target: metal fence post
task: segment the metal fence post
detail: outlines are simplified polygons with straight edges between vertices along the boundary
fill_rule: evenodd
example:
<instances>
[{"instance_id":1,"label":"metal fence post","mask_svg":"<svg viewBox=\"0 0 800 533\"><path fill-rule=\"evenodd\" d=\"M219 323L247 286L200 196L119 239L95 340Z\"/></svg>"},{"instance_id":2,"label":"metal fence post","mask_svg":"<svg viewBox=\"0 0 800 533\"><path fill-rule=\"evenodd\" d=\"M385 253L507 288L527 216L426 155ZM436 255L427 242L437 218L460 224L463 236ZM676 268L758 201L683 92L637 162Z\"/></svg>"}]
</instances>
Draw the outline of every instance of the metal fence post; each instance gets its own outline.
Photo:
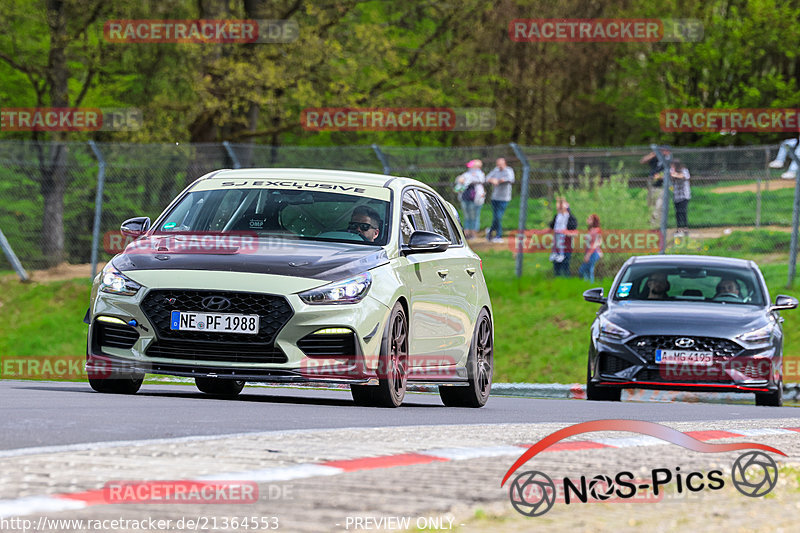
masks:
<instances>
[{"instance_id":1,"label":"metal fence post","mask_svg":"<svg viewBox=\"0 0 800 533\"><path fill-rule=\"evenodd\" d=\"M228 141L223 141L223 145L227 152L233 164L233 169L241 169L241 164L233 149Z\"/></svg>"},{"instance_id":2,"label":"metal fence post","mask_svg":"<svg viewBox=\"0 0 800 533\"><path fill-rule=\"evenodd\" d=\"M663 167L662 211L661 216L661 226L660 230L662 235L662 245L659 253L663 254L665 252L667 243L667 232L669 204L670 167L672 160L671 148L663 147L669 150L669 154L665 157L661 150L662 148L655 144L651 144L651 149Z\"/></svg>"},{"instance_id":3,"label":"metal fence post","mask_svg":"<svg viewBox=\"0 0 800 533\"><path fill-rule=\"evenodd\" d=\"M93 140L89 140L88 143L98 161L98 172L95 202L95 208L93 230L91 256L91 278L95 278L97 271L101 220L104 185L104 180L106 164L104 158Z\"/></svg>"},{"instance_id":4,"label":"metal fence post","mask_svg":"<svg viewBox=\"0 0 800 533\"><path fill-rule=\"evenodd\" d=\"M761 173L757 174L756 207L755 227L757 230L760 226L761 221L762 199L762 178ZM764 177L768 182L770 174L769 167L769 148L765 147L765 164Z\"/></svg>"},{"instance_id":5,"label":"metal fence post","mask_svg":"<svg viewBox=\"0 0 800 533\"><path fill-rule=\"evenodd\" d=\"M789 266L787 288L791 287L795 277L798 248L798 226L800 222L800 178L795 178L795 185L792 225L792 230L790 248ZM794 152L794 150L788 150L788 155L795 163L800 164L800 158Z\"/></svg>"},{"instance_id":6,"label":"metal fence post","mask_svg":"<svg viewBox=\"0 0 800 533\"><path fill-rule=\"evenodd\" d=\"M517 248L516 265L516 275L519 279L522 275L523 263L523 254L524 232L526 228L528 189L530 166L528 161L524 154L516 143L510 143L510 146L523 166L523 170L520 194L520 208L518 222Z\"/></svg>"},{"instance_id":7,"label":"metal fence post","mask_svg":"<svg viewBox=\"0 0 800 533\"><path fill-rule=\"evenodd\" d=\"M371 146L380 162L383 168L383 173L388 176L391 172L391 168L385 155L380 149L378 145L373 143Z\"/></svg>"},{"instance_id":8,"label":"metal fence post","mask_svg":"<svg viewBox=\"0 0 800 533\"><path fill-rule=\"evenodd\" d=\"M11 247L7 239L0 229L0 249L2 249L12 267L16 272L22 281L25 282L29 280L28 274L24 269L21 263Z\"/></svg>"}]
</instances>

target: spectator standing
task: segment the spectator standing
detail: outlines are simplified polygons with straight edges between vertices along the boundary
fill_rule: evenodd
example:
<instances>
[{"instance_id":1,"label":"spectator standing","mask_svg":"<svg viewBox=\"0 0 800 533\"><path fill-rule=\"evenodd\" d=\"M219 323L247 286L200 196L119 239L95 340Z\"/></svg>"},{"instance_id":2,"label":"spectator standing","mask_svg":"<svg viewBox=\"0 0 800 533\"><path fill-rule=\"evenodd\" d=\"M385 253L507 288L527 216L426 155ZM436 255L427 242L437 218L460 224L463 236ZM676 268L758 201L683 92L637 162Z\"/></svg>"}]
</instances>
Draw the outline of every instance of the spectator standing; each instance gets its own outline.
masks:
<instances>
[{"instance_id":1,"label":"spectator standing","mask_svg":"<svg viewBox=\"0 0 800 533\"><path fill-rule=\"evenodd\" d=\"M515 181L514 170L508 166L504 158L498 158L496 161L496 167L487 175L487 182L492 185L491 203L493 218L491 226L486 233L487 240L491 242L502 243L502 220L507 207L511 199L512 193L512 186Z\"/></svg>"},{"instance_id":2,"label":"spectator standing","mask_svg":"<svg viewBox=\"0 0 800 533\"><path fill-rule=\"evenodd\" d=\"M800 157L800 145L798 138L791 138L793 139L788 139L781 143L776 159L769 163L769 168L783 168L789 150L793 150L796 156ZM780 178L787 179L795 179L797 175L798 165L793 159L787 171L782 174Z\"/></svg>"},{"instance_id":3,"label":"spectator standing","mask_svg":"<svg viewBox=\"0 0 800 533\"><path fill-rule=\"evenodd\" d=\"M570 274L571 246L571 241L567 239L566 231L577 229L577 221L570 209L569 204L563 197L557 198L557 212L550 224L550 228L554 230L554 242L550 259L553 264L554 270L554 274L557 276L563 275L568 277Z\"/></svg>"},{"instance_id":4,"label":"spectator standing","mask_svg":"<svg viewBox=\"0 0 800 533\"><path fill-rule=\"evenodd\" d=\"M649 164L650 168L649 179L647 184L648 198L648 205L651 211L651 226L659 226L663 210L663 188L662 190L664 167L655 153L651 152L640 159L640 163L645 164ZM669 149L664 148L661 151L664 157L668 159L671 154Z\"/></svg>"},{"instance_id":5,"label":"spectator standing","mask_svg":"<svg viewBox=\"0 0 800 533\"><path fill-rule=\"evenodd\" d=\"M478 159L473 159L466 164L468 170L457 177L455 185L455 191L459 193L459 197L462 208L463 216L462 225L467 239L474 239L477 235L480 225L480 212L485 200L485 191L484 184L486 180L485 175L482 170L482 161Z\"/></svg>"},{"instance_id":6,"label":"spectator standing","mask_svg":"<svg viewBox=\"0 0 800 533\"><path fill-rule=\"evenodd\" d=\"M587 223L589 232L589 239L585 253L583 263L579 269L579 274L582 279L589 281L594 282L594 271L597 261L602 257L601 242L601 231L599 218L597 214L592 214L587 219Z\"/></svg>"},{"instance_id":7,"label":"spectator standing","mask_svg":"<svg viewBox=\"0 0 800 533\"><path fill-rule=\"evenodd\" d=\"M672 163L670 171L670 176L673 181L673 199L675 208L677 231L675 236L688 236L688 205L691 198L691 194L689 182L690 178L690 174L687 168L681 161L676 159Z\"/></svg>"}]
</instances>

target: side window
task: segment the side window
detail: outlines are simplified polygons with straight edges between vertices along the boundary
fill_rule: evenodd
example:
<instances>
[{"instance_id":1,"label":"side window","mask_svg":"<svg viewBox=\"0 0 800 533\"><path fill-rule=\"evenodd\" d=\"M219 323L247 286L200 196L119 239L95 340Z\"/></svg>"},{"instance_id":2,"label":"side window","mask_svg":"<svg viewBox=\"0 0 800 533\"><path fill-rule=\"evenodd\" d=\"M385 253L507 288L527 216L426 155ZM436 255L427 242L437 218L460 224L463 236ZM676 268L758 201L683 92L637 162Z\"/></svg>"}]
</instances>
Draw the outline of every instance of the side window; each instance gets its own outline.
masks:
<instances>
[{"instance_id":1,"label":"side window","mask_svg":"<svg viewBox=\"0 0 800 533\"><path fill-rule=\"evenodd\" d=\"M432 231L446 237L452 244L457 242L450 225L448 218L439 202L434 196L429 193L420 191L422 197L424 206L430 220L432 227Z\"/></svg>"},{"instance_id":2,"label":"side window","mask_svg":"<svg viewBox=\"0 0 800 533\"><path fill-rule=\"evenodd\" d=\"M400 224L402 235L402 243L407 244L412 233L416 230L425 230L424 218L416 197L413 191L408 191L403 195L402 206L402 211Z\"/></svg>"}]
</instances>

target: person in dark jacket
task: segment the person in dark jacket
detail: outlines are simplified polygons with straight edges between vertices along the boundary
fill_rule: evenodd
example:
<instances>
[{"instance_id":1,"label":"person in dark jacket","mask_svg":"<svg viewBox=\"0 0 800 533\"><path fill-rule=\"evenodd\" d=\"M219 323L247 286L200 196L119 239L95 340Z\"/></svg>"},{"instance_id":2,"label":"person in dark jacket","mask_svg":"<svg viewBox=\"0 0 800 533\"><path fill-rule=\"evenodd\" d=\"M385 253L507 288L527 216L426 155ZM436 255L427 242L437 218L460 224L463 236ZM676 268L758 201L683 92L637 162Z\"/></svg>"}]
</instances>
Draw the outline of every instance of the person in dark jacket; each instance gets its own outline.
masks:
<instances>
[{"instance_id":1,"label":"person in dark jacket","mask_svg":"<svg viewBox=\"0 0 800 533\"><path fill-rule=\"evenodd\" d=\"M550 228L554 230L554 242L550 259L553 264L555 276L570 276L570 263L572 252L572 238L564 233L567 231L577 229L577 220L570 210L569 203L562 197L557 198L557 212L550 224Z\"/></svg>"}]
</instances>

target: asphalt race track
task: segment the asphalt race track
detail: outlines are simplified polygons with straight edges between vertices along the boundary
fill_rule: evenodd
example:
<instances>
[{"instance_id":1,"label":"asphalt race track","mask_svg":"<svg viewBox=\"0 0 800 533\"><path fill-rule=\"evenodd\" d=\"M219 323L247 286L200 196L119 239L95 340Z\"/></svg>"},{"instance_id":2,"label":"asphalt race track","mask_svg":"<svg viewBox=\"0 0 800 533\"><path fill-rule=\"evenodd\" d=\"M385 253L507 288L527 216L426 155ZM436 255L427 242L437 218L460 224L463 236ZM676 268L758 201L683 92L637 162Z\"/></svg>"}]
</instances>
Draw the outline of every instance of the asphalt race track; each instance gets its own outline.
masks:
<instances>
[{"instance_id":1,"label":"asphalt race track","mask_svg":"<svg viewBox=\"0 0 800 533\"><path fill-rule=\"evenodd\" d=\"M281 388L246 387L237 399L212 399L191 386L173 385L146 385L134 396L99 394L83 383L2 380L0 384L0 403L3 415L0 421L0 450L94 442L152 439L198 435L218 435L298 429L372 428L392 426L540 423L576 423L590 420L617 418L653 421L726 421L789 418L797 417L800 412L796 407L757 407L751 404L673 403L660 402L591 402L584 400L565 400L492 397L483 409L444 408L437 394L409 393L402 407L395 409L355 407L348 391ZM752 395L742 394L742 400L752 402Z\"/></svg>"}]
</instances>

